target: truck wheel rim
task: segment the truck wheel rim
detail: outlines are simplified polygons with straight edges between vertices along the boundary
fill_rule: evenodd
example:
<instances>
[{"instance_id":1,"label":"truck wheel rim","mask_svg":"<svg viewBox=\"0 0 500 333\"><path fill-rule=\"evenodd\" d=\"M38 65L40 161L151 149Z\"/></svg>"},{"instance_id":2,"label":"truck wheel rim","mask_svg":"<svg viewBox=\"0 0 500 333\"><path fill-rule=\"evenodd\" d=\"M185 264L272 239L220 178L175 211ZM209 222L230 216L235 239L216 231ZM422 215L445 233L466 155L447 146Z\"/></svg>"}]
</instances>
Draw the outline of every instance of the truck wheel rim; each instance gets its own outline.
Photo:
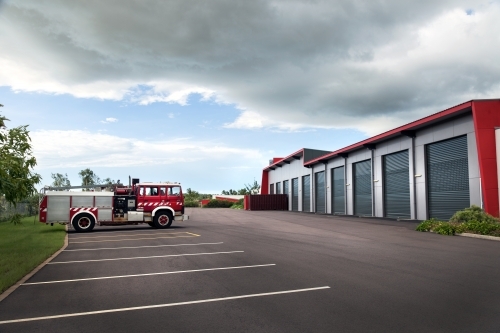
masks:
<instances>
[{"instance_id":1,"label":"truck wheel rim","mask_svg":"<svg viewBox=\"0 0 500 333\"><path fill-rule=\"evenodd\" d=\"M78 220L78 226L82 229L87 229L90 225L90 221L87 217L83 217Z\"/></svg>"},{"instance_id":2,"label":"truck wheel rim","mask_svg":"<svg viewBox=\"0 0 500 333\"><path fill-rule=\"evenodd\" d=\"M159 215L158 223L162 226L163 226L167 225L169 221L169 217L166 215L161 215L160 217Z\"/></svg>"}]
</instances>

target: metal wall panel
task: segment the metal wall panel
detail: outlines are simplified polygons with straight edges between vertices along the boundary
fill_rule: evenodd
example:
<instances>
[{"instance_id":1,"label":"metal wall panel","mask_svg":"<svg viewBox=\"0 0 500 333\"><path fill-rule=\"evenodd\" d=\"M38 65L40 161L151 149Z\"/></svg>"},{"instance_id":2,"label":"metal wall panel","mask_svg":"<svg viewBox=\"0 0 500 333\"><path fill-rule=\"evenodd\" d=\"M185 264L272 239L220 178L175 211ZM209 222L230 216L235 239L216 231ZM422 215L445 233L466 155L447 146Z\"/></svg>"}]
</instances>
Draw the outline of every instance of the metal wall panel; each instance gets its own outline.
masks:
<instances>
[{"instance_id":1,"label":"metal wall panel","mask_svg":"<svg viewBox=\"0 0 500 333\"><path fill-rule=\"evenodd\" d=\"M92 196L72 196L71 206L72 208L85 207L93 207L94 203L94 197Z\"/></svg>"},{"instance_id":2,"label":"metal wall panel","mask_svg":"<svg viewBox=\"0 0 500 333\"><path fill-rule=\"evenodd\" d=\"M310 212L311 210L310 200L311 196L310 175L307 175L302 177L302 185L303 183L302 190L302 199L303 204L302 211L305 212Z\"/></svg>"},{"instance_id":3,"label":"metal wall panel","mask_svg":"<svg viewBox=\"0 0 500 333\"><path fill-rule=\"evenodd\" d=\"M112 209L103 208L99 208L98 211L98 220L101 221L111 221L112 219Z\"/></svg>"},{"instance_id":4,"label":"metal wall panel","mask_svg":"<svg viewBox=\"0 0 500 333\"><path fill-rule=\"evenodd\" d=\"M48 196L47 201L48 199L47 212L47 222L69 221L70 200L70 196Z\"/></svg>"},{"instance_id":5,"label":"metal wall panel","mask_svg":"<svg viewBox=\"0 0 500 333\"><path fill-rule=\"evenodd\" d=\"M325 213L326 211L325 190L325 173L326 172L323 171L315 173L315 208L316 208L315 212L318 213Z\"/></svg>"},{"instance_id":6,"label":"metal wall panel","mask_svg":"<svg viewBox=\"0 0 500 333\"><path fill-rule=\"evenodd\" d=\"M361 216L372 216L372 208L371 185L372 181L371 170L371 160L364 161L353 164L354 197L354 214Z\"/></svg>"},{"instance_id":7,"label":"metal wall panel","mask_svg":"<svg viewBox=\"0 0 500 333\"><path fill-rule=\"evenodd\" d=\"M428 200L428 207L429 217L447 221L456 211L466 208L470 206L469 174L468 165L467 136L463 136L427 145L426 149Z\"/></svg>"},{"instance_id":8,"label":"metal wall panel","mask_svg":"<svg viewBox=\"0 0 500 333\"><path fill-rule=\"evenodd\" d=\"M107 197L100 196L96 196L95 199L95 206L98 207L112 207L113 203L113 197L111 196Z\"/></svg>"},{"instance_id":9,"label":"metal wall panel","mask_svg":"<svg viewBox=\"0 0 500 333\"><path fill-rule=\"evenodd\" d=\"M410 192L409 175L409 153L407 149L403 151L383 156L383 178L384 200L384 216L392 218L411 218Z\"/></svg>"},{"instance_id":10,"label":"metal wall panel","mask_svg":"<svg viewBox=\"0 0 500 333\"><path fill-rule=\"evenodd\" d=\"M346 214L345 209L345 177L344 166L332 169L332 214Z\"/></svg>"},{"instance_id":11,"label":"metal wall panel","mask_svg":"<svg viewBox=\"0 0 500 333\"><path fill-rule=\"evenodd\" d=\"M292 211L298 211L299 207L299 189L298 178L294 178L293 180L292 178Z\"/></svg>"}]
</instances>

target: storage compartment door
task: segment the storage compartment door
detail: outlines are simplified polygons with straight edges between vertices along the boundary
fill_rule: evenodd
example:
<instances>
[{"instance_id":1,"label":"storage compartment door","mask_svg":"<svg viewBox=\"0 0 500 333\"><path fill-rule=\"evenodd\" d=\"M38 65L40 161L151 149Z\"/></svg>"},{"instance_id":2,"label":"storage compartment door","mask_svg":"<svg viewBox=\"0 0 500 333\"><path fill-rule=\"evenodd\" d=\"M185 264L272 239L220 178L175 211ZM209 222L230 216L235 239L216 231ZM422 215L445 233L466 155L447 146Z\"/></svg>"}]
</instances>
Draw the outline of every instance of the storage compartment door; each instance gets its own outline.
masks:
<instances>
[{"instance_id":1,"label":"storage compartment door","mask_svg":"<svg viewBox=\"0 0 500 333\"><path fill-rule=\"evenodd\" d=\"M68 222L69 220L70 200L70 196L47 196L48 203L47 210L47 222Z\"/></svg>"}]
</instances>

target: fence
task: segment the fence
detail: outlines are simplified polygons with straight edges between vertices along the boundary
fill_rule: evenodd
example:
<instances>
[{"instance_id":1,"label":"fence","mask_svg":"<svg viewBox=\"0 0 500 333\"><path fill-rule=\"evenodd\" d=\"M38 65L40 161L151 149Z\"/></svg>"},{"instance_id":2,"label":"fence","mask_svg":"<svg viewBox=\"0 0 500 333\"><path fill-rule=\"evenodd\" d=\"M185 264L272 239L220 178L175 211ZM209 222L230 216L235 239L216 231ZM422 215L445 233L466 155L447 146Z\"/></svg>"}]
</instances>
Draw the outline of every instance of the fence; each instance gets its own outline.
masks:
<instances>
[{"instance_id":1,"label":"fence","mask_svg":"<svg viewBox=\"0 0 500 333\"><path fill-rule=\"evenodd\" d=\"M288 195L284 194L271 194L267 195L246 195L244 201L244 209L247 210L288 210Z\"/></svg>"},{"instance_id":2,"label":"fence","mask_svg":"<svg viewBox=\"0 0 500 333\"><path fill-rule=\"evenodd\" d=\"M4 197L0 197L0 222L6 221L10 219L13 215L18 214L25 216L30 216L34 215L38 213L38 202L34 203L33 201L24 201L20 202L15 206L11 204L7 203Z\"/></svg>"}]
</instances>

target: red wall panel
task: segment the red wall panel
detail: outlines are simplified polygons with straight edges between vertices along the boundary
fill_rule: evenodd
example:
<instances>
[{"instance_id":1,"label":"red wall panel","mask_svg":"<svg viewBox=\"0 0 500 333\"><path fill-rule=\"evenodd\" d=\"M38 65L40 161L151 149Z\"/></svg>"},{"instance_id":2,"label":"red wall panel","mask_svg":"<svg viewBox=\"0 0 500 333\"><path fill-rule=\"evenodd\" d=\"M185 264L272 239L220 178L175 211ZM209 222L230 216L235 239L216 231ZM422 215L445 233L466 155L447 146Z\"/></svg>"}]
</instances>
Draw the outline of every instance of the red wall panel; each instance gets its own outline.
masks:
<instances>
[{"instance_id":1,"label":"red wall panel","mask_svg":"<svg viewBox=\"0 0 500 333\"><path fill-rule=\"evenodd\" d=\"M499 201L497 171L497 162L495 148L495 127L500 127L500 100L484 100L482 101L473 101L472 106L478 154L481 179L482 192L485 211L494 216L499 216Z\"/></svg>"}]
</instances>

